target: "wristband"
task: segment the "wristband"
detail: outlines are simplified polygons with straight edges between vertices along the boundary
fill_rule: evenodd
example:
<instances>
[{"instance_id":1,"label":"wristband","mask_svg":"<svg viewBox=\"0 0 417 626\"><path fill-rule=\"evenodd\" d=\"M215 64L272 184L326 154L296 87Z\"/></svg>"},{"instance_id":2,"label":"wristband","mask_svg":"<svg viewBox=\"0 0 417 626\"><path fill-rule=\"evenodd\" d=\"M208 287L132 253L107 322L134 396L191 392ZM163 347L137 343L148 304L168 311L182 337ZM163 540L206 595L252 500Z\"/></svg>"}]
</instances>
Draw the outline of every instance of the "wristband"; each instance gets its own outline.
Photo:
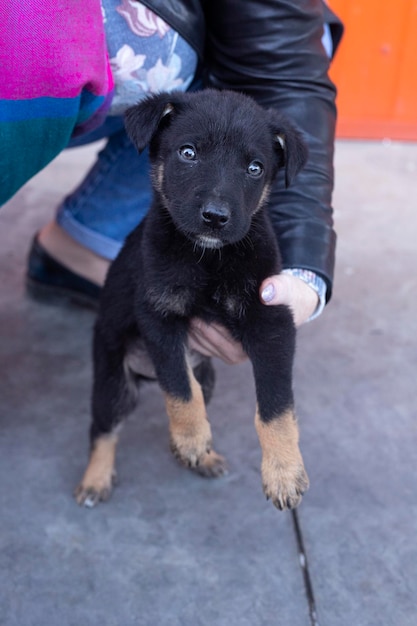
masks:
<instances>
[{"instance_id":1,"label":"wristband","mask_svg":"<svg viewBox=\"0 0 417 626\"><path fill-rule=\"evenodd\" d=\"M327 287L325 281L318 275L314 272L309 270L298 268L287 268L282 271L282 273L294 276L300 279L312 288L318 296L319 300L318 304L312 315L308 318L308 322L318 317L322 312L326 303L326 295Z\"/></svg>"}]
</instances>

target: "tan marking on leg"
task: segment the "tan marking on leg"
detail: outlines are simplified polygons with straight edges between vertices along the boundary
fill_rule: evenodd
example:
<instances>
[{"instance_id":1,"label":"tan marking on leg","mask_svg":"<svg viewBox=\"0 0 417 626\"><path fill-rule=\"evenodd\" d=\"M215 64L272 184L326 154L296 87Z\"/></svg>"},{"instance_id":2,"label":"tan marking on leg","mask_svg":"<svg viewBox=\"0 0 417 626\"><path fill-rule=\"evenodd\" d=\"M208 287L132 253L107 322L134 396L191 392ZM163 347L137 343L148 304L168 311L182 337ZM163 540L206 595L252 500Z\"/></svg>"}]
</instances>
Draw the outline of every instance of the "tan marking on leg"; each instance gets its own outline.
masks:
<instances>
[{"instance_id":1,"label":"tan marking on leg","mask_svg":"<svg viewBox=\"0 0 417 626\"><path fill-rule=\"evenodd\" d=\"M195 378L191 369L189 367L188 372L191 388L191 399L187 402L169 395L165 394L166 410L169 418L171 442L171 448L177 459L187 466L194 467L198 464L205 454L211 450L211 429L206 414L206 410L201 387Z\"/></svg>"},{"instance_id":2,"label":"tan marking on leg","mask_svg":"<svg viewBox=\"0 0 417 626\"><path fill-rule=\"evenodd\" d=\"M309 480L304 468L303 460L298 445L299 436L297 423L294 413L290 410L278 416L266 423L261 421L257 408L255 419L255 424L262 450L262 473L263 487L265 495L272 500L275 506L281 510L294 508L300 503L302 495L308 488Z\"/></svg>"},{"instance_id":3,"label":"tan marking on leg","mask_svg":"<svg viewBox=\"0 0 417 626\"><path fill-rule=\"evenodd\" d=\"M184 465L193 469L201 475L208 477L220 477L227 472L226 462L224 458L211 449L211 428L207 418L205 405L201 387L195 378L190 366L188 372L192 395L189 403L165 394L166 408L170 424L171 449L175 457Z\"/></svg>"},{"instance_id":4,"label":"tan marking on leg","mask_svg":"<svg viewBox=\"0 0 417 626\"><path fill-rule=\"evenodd\" d=\"M90 507L95 506L98 502L107 500L110 496L115 475L115 455L118 436L114 434L101 436L96 441L91 452L88 465L83 477L74 494L78 504Z\"/></svg>"}]
</instances>

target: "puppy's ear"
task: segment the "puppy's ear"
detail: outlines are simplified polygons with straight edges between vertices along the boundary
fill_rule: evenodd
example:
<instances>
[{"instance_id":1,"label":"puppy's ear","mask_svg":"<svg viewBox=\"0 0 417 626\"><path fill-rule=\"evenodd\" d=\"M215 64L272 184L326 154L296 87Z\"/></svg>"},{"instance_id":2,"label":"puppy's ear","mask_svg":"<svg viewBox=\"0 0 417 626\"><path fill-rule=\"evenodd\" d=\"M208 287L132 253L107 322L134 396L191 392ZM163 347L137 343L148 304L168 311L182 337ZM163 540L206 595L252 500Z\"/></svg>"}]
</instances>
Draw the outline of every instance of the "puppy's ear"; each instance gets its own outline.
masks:
<instances>
[{"instance_id":1,"label":"puppy's ear","mask_svg":"<svg viewBox=\"0 0 417 626\"><path fill-rule=\"evenodd\" d=\"M180 105L185 95L180 92L175 92L171 93L162 93L149 97L127 110L124 116L125 127L128 135L131 139L138 151L141 152L151 141L153 137L162 124L168 122L173 113Z\"/></svg>"},{"instance_id":2,"label":"puppy's ear","mask_svg":"<svg viewBox=\"0 0 417 626\"><path fill-rule=\"evenodd\" d=\"M276 113L276 111L269 111L272 118L272 124L274 147L279 157L279 166L285 168L285 184L287 188L290 185L294 178L306 163L308 156L308 148L299 130L286 118Z\"/></svg>"}]
</instances>

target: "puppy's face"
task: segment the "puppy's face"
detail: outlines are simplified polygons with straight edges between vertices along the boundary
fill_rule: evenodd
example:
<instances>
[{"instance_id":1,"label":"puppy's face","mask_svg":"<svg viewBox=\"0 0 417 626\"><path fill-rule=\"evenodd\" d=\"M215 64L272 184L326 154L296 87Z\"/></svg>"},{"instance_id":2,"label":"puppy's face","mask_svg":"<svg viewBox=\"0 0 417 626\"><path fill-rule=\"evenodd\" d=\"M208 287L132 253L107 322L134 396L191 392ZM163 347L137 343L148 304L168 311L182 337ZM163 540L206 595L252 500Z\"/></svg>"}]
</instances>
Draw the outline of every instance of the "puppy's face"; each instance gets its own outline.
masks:
<instances>
[{"instance_id":1,"label":"puppy's face","mask_svg":"<svg viewBox=\"0 0 417 626\"><path fill-rule=\"evenodd\" d=\"M169 213L177 228L194 243L204 248L218 248L242 240L249 231L252 217L267 200L270 186L280 167L289 164L288 149L296 153L297 164L291 175L295 175L305 160L305 150L301 139L295 130L275 114L264 110L247 97L234 93L209 90L191 94L161 94L131 109L126 115L126 128L139 150L150 141L153 185L162 205Z\"/></svg>"}]
</instances>

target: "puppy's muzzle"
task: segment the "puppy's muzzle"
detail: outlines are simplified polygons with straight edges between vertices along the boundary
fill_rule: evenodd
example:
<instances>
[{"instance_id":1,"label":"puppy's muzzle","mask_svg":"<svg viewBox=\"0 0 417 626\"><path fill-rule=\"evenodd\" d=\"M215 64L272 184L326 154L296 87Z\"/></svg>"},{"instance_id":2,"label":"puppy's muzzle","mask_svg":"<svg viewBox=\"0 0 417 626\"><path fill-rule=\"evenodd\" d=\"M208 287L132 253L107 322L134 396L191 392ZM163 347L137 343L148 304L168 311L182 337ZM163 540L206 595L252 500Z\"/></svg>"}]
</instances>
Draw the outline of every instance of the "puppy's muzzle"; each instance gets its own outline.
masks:
<instances>
[{"instance_id":1,"label":"puppy's muzzle","mask_svg":"<svg viewBox=\"0 0 417 626\"><path fill-rule=\"evenodd\" d=\"M222 203L209 202L201 208L201 214L202 220L204 225L214 230L220 230L225 227L228 223L231 217L231 212L229 208L226 204Z\"/></svg>"}]
</instances>

